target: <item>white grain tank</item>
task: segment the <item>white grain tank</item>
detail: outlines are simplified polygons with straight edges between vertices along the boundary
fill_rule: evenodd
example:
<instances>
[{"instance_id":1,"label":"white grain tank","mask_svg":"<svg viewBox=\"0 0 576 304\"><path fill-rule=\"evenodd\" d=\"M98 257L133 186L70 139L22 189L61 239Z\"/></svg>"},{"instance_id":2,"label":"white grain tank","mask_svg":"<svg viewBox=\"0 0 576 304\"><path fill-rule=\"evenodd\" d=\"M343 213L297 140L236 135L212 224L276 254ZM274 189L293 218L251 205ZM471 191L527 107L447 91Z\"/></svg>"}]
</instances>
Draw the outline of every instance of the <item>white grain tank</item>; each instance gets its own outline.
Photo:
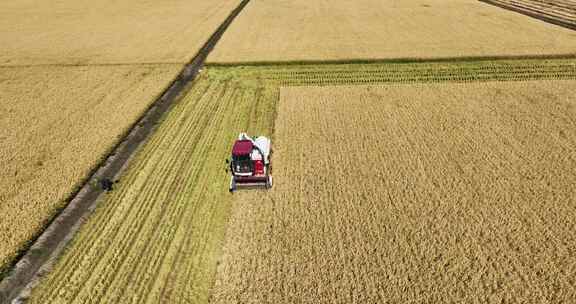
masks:
<instances>
[{"instance_id":1,"label":"white grain tank","mask_svg":"<svg viewBox=\"0 0 576 304\"><path fill-rule=\"evenodd\" d=\"M253 140L254 147L255 145L262 153L264 157L264 164L268 166L270 159L269 157L270 153L271 142L269 138L262 136L260 136Z\"/></svg>"}]
</instances>

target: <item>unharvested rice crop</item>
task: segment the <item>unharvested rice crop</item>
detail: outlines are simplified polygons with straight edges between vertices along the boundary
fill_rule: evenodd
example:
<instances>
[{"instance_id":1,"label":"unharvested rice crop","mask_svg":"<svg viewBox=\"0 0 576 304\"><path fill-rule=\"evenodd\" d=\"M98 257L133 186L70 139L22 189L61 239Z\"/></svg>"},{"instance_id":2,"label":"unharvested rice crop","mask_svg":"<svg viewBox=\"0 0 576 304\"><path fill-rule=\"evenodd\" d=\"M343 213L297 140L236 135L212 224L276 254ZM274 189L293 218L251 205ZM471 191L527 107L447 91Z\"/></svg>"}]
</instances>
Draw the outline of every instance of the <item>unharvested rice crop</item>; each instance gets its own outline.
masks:
<instances>
[{"instance_id":1,"label":"unharvested rice crop","mask_svg":"<svg viewBox=\"0 0 576 304\"><path fill-rule=\"evenodd\" d=\"M198 50L235 7L239 4L241 0L213 0L209 1L197 0L147 1L129 0L64 0L52 1L30 0L0 1L0 35L2 42L0 57L0 65L64 64L143 63L187 62Z\"/></svg>"},{"instance_id":2,"label":"unharvested rice crop","mask_svg":"<svg viewBox=\"0 0 576 304\"><path fill-rule=\"evenodd\" d=\"M38 67L0 68L0 167L3 171L0 175L0 274L20 249L35 235L58 209L64 206L66 198L148 106L180 69L180 65L138 66Z\"/></svg>"},{"instance_id":3,"label":"unharvested rice crop","mask_svg":"<svg viewBox=\"0 0 576 304\"><path fill-rule=\"evenodd\" d=\"M572 0L488 0L485 2L498 4L508 8L510 8L526 14L548 18L555 21L559 21L563 24L567 25L570 27L576 28L576 1Z\"/></svg>"},{"instance_id":4,"label":"unharvested rice crop","mask_svg":"<svg viewBox=\"0 0 576 304\"><path fill-rule=\"evenodd\" d=\"M270 192L239 192L235 197L212 298L215 303L576 303L576 143L576 102L573 97L576 81L563 81L492 82L457 84L426 84L346 87L295 87L282 89L275 126L274 187Z\"/></svg>"},{"instance_id":5,"label":"unharvested rice crop","mask_svg":"<svg viewBox=\"0 0 576 304\"><path fill-rule=\"evenodd\" d=\"M222 40L208 59L213 63L295 61L372 59L429 58L492 56L520 56L566 54L576 54L576 32L495 7L491 5L472 0L406 0L402 1L384 0L331 1L284 0L274 1L253 0L225 34Z\"/></svg>"}]
</instances>

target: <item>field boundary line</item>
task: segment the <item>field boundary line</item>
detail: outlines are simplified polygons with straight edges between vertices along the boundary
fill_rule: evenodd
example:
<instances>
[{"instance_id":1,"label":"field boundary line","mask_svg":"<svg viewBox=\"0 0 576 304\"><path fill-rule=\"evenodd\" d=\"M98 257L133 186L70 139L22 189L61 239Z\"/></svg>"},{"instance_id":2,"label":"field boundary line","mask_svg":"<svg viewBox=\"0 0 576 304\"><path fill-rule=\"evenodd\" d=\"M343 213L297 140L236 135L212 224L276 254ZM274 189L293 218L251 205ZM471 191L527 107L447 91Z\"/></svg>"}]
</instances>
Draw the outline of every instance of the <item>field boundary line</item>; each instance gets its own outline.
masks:
<instances>
[{"instance_id":1,"label":"field boundary line","mask_svg":"<svg viewBox=\"0 0 576 304\"><path fill-rule=\"evenodd\" d=\"M127 168L134 156L141 146L145 144L166 112L178 101L181 94L199 74L207 57L230 25L251 0L242 0L238 5L219 26L193 58L184 66L178 75L155 100L103 159L101 163L91 171L78 190L70 195L67 206L53 217L36 239L31 241L31 245L28 249L24 249L25 253L17 259L6 276L0 282L0 303L22 303L26 301L30 294L33 287L39 283L40 279L48 273L64 249L97 205L105 191L99 184L102 180L114 180L120 177Z\"/></svg>"},{"instance_id":2,"label":"field boundary line","mask_svg":"<svg viewBox=\"0 0 576 304\"><path fill-rule=\"evenodd\" d=\"M559 19L554 18L543 15L544 12L541 14L509 4L503 3L497 0L478 0L478 1L498 7L507 10L527 16L548 23L563 27L572 30L576 30L576 24L568 22L563 21Z\"/></svg>"},{"instance_id":3,"label":"field boundary line","mask_svg":"<svg viewBox=\"0 0 576 304\"><path fill-rule=\"evenodd\" d=\"M248 67L269 66L273 67L280 66L296 66L340 64L368 64L421 63L451 63L493 61L516 60L547 60L576 59L576 51L572 54L538 55L513 55L491 56L478 56L456 57L421 58L408 58L372 59L347 59L325 60L310 60L276 61L258 61L236 62L209 62L204 65L207 67Z\"/></svg>"}]
</instances>

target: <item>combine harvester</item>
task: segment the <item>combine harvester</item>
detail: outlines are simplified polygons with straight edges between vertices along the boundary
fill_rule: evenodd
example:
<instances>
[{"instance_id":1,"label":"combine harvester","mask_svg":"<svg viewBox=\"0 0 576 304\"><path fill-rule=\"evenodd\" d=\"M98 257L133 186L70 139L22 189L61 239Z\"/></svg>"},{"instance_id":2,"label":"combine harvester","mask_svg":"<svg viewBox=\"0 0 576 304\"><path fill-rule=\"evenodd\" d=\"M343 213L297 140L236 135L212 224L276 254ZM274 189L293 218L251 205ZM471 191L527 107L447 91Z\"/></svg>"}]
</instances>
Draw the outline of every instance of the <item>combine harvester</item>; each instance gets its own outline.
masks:
<instances>
[{"instance_id":1,"label":"combine harvester","mask_svg":"<svg viewBox=\"0 0 576 304\"><path fill-rule=\"evenodd\" d=\"M231 159L226 161L230 166L231 177L229 191L234 192L239 187L264 187L268 189L272 187L272 181L270 161L271 147L271 141L266 137L260 136L253 139L245 133L241 133L233 146Z\"/></svg>"}]
</instances>

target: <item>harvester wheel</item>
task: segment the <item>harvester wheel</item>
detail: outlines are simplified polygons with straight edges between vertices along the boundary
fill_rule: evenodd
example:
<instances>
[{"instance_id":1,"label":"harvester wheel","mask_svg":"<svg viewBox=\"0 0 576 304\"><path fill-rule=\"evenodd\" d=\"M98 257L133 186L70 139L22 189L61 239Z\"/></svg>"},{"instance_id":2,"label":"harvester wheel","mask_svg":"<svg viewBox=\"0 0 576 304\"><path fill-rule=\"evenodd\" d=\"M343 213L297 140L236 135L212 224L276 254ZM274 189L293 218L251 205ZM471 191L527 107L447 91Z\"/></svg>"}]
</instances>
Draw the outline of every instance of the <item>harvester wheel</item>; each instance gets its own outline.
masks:
<instances>
[{"instance_id":1,"label":"harvester wheel","mask_svg":"<svg viewBox=\"0 0 576 304\"><path fill-rule=\"evenodd\" d=\"M232 176L230 181L229 192L232 193L236 190L236 183L234 177Z\"/></svg>"},{"instance_id":2,"label":"harvester wheel","mask_svg":"<svg viewBox=\"0 0 576 304\"><path fill-rule=\"evenodd\" d=\"M273 176L269 175L266 182L266 188L268 189L272 188L273 183L272 181L272 177Z\"/></svg>"}]
</instances>

